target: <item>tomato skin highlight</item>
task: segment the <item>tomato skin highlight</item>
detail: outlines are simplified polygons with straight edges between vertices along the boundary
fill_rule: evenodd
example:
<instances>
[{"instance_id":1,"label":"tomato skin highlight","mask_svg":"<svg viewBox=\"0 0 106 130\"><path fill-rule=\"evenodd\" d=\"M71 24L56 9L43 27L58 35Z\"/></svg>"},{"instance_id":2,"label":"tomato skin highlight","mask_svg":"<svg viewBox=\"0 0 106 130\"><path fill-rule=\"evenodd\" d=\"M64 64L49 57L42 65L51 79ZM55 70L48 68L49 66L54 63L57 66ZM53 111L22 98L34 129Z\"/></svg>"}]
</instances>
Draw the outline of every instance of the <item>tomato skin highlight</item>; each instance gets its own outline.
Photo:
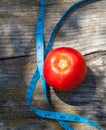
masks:
<instances>
[{"instance_id":1,"label":"tomato skin highlight","mask_svg":"<svg viewBox=\"0 0 106 130\"><path fill-rule=\"evenodd\" d=\"M72 48L66 47L61 47L51 50L45 59L44 64L43 70L45 81L46 79L47 83L55 89L63 91L66 91L71 90L75 88L82 83L85 78L87 70L87 67L86 62L83 56L76 50Z\"/></svg>"}]
</instances>

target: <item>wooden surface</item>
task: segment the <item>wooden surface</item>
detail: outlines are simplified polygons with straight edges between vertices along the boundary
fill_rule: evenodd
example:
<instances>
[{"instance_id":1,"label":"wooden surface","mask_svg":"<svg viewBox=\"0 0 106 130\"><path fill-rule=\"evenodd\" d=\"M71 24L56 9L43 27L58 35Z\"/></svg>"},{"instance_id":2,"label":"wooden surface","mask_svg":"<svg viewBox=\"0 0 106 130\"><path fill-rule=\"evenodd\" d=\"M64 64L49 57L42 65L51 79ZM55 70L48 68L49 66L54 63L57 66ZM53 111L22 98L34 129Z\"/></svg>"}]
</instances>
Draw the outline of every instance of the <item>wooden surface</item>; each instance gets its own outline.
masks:
<instances>
[{"instance_id":1,"label":"wooden surface","mask_svg":"<svg viewBox=\"0 0 106 130\"><path fill-rule=\"evenodd\" d=\"M1 0L0 3L0 130L63 130L56 121L49 120L41 118L33 114L26 102L25 97L26 89L31 78L34 72L36 67L35 36L35 27L38 14L39 10L39 1L34 2L33 0ZM59 31L55 39L54 46L52 47L66 46L73 47L77 49L84 55L87 62L88 67L88 71L86 79L81 86L74 90L69 92L64 92L54 91L51 87L50 92L50 98L53 105L56 111L60 111L69 113L73 113L81 115L90 118L95 121L101 126L102 130L106 130L106 0L87 0L86 4L83 5L72 13L70 12ZM66 9L77 0L46 0L45 32L45 43L47 43L51 32L53 28ZM43 96L40 82L38 82L36 91L33 97L33 102L36 107L43 109L48 109L48 106ZM95 129L87 125L72 123L75 129L76 130L93 130Z\"/></svg>"}]
</instances>

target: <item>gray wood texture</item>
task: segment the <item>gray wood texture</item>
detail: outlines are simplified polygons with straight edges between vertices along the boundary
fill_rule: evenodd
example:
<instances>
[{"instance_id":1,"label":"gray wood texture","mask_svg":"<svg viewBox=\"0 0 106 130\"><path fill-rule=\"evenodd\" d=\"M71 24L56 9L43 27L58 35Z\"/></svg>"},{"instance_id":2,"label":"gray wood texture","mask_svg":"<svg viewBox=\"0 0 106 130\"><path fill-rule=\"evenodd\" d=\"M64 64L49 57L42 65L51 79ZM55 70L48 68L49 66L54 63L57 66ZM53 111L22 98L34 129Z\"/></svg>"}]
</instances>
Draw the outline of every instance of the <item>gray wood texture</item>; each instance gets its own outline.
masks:
<instances>
[{"instance_id":1,"label":"gray wood texture","mask_svg":"<svg viewBox=\"0 0 106 130\"><path fill-rule=\"evenodd\" d=\"M63 130L56 121L44 119L37 116L33 114L33 113L27 104L25 98L26 89L31 78L34 72L37 65L36 63L35 38L35 29L37 18L39 11L39 1L27 0L0 0L0 130ZM106 0L88 0L79 8L74 10L74 12L70 12L64 22L57 34L55 39L53 48L64 46L73 47L80 51L84 55L87 62L88 70L86 78L84 82L76 89L72 91L67 92L63 92L55 91L50 87L50 92L49 96L52 104L56 111L60 111L69 113L78 114L90 118L95 121L100 125L102 130L106 130ZM53 28L60 18L64 12L72 3L76 2L76 0L45 0L46 4L45 23L45 43L47 43L51 32ZM48 109L48 105L45 100L42 93L40 80L37 85L37 89L34 94L33 98L33 102L36 107L43 109ZM95 130L93 127L82 124L75 123L71 123L75 130Z\"/></svg>"}]
</instances>

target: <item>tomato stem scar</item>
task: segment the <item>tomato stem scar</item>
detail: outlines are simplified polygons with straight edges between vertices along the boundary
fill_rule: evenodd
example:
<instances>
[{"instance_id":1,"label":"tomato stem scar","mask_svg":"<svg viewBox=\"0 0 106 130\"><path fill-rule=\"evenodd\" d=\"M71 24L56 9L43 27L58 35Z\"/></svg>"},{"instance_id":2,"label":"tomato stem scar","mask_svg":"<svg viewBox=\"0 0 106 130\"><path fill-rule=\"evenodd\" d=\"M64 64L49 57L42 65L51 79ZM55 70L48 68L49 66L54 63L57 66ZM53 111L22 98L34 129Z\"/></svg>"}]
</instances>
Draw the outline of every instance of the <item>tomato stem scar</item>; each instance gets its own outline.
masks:
<instances>
[{"instance_id":1,"label":"tomato stem scar","mask_svg":"<svg viewBox=\"0 0 106 130\"><path fill-rule=\"evenodd\" d=\"M65 69L63 68L67 67L67 61L63 59L60 59L58 64L60 68Z\"/></svg>"}]
</instances>

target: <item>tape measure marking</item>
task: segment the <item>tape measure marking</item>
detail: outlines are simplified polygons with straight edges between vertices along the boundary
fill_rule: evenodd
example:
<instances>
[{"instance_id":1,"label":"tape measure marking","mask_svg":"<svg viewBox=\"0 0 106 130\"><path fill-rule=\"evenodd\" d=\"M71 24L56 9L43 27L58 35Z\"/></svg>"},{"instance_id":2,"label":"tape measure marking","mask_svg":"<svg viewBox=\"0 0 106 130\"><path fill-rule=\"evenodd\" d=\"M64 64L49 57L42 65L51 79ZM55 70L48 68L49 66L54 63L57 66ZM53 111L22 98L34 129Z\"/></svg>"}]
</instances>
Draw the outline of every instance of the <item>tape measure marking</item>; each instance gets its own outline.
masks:
<instances>
[{"instance_id":1,"label":"tape measure marking","mask_svg":"<svg viewBox=\"0 0 106 130\"><path fill-rule=\"evenodd\" d=\"M99 126L93 121L87 118L73 114L69 114L61 112L55 112L50 104L47 96L46 81L44 79L43 73L43 69L44 59L50 50L52 49L53 43L56 33L60 26L63 20L67 14L69 12L80 5L81 4L87 0L81 0L72 5L64 14L58 22L54 28L50 36L50 38L47 46L44 52L44 20L45 8L45 4L44 0L40 0L40 4L41 4L40 12L38 18L38 20L36 28L36 45L37 59L37 63L38 65L36 70L30 82L26 92L26 98L27 102L34 113L39 116L45 118L53 119L57 120L60 125L65 129L63 130L74 130L74 128L67 123L70 122L83 123L89 125L90 125L98 129L99 130L101 130ZM38 109L34 107L33 107L32 103L32 99L34 91L35 91L37 82L39 78L40 78L44 95L46 99L49 104L51 111L46 111Z\"/></svg>"}]
</instances>

